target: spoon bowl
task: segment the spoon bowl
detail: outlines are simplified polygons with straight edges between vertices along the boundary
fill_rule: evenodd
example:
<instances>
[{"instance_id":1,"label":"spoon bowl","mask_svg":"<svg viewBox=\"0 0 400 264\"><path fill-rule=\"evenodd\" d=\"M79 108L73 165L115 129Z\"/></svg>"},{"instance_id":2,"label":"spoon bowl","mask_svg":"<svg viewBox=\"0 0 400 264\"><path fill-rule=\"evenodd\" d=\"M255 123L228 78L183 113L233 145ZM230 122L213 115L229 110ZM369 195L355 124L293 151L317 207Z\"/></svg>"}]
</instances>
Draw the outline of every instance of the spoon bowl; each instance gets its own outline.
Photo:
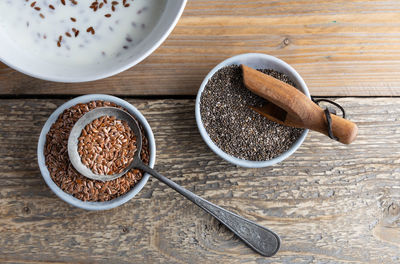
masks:
<instances>
[{"instance_id":1,"label":"spoon bowl","mask_svg":"<svg viewBox=\"0 0 400 264\"><path fill-rule=\"evenodd\" d=\"M142 135L138 124L136 120L128 113L118 108L112 107L100 107L102 108L97 108L90 111L81 117L75 124L71 131L70 135L68 139L68 152L69 158L72 164L77 171L84 176L93 180L99 180L104 182L116 179L124 175L130 170L136 166L140 159L140 154L142 146ZM130 164L128 164L121 173L110 175L106 175L96 174L92 172L89 168L82 163L81 158L78 152L78 143L83 129L89 124L102 116L113 116L120 120L127 122L127 123L135 135L136 137L136 148L133 160Z\"/></svg>"}]
</instances>

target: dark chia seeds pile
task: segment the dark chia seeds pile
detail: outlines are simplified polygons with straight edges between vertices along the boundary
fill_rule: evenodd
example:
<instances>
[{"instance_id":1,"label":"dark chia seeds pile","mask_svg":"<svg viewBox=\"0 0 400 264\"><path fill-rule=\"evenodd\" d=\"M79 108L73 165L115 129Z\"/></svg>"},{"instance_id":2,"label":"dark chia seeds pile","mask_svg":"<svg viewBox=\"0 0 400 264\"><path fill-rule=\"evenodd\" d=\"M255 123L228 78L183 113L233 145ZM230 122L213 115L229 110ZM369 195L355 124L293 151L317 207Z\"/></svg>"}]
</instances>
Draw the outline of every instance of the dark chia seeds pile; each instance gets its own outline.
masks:
<instances>
[{"instance_id":1,"label":"dark chia seeds pile","mask_svg":"<svg viewBox=\"0 0 400 264\"><path fill-rule=\"evenodd\" d=\"M205 87L201 97L200 108L202 121L207 132L214 143L225 152L235 157L247 160L260 161L269 160L288 150L291 146L300 136L304 129L293 128L281 125L271 121L250 109L248 106L262 106L267 101L249 91L243 84L242 73L239 66L234 65L222 68L214 74ZM295 85L286 74L267 69L260 70L261 71L293 86Z\"/></svg>"}]
</instances>

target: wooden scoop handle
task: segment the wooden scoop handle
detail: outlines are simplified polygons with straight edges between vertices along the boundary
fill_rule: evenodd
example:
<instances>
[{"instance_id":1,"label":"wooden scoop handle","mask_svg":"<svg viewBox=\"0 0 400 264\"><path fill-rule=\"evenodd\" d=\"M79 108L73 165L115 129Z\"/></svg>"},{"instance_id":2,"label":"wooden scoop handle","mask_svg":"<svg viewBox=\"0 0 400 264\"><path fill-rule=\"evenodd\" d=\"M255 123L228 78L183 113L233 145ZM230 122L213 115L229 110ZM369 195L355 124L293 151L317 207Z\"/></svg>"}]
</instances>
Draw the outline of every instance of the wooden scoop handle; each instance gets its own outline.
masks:
<instances>
[{"instance_id":1,"label":"wooden scoop handle","mask_svg":"<svg viewBox=\"0 0 400 264\"><path fill-rule=\"evenodd\" d=\"M333 136L337 137L339 142L345 144L349 144L353 142L357 136L358 128L355 123L343 118L333 114L331 114L331 120L332 130ZM319 118L315 117L313 124L307 128L317 131L326 135L328 135L328 122L327 122L324 110L320 107L311 101L316 107L315 111L319 113Z\"/></svg>"},{"instance_id":2,"label":"wooden scoop handle","mask_svg":"<svg viewBox=\"0 0 400 264\"><path fill-rule=\"evenodd\" d=\"M273 77L241 64L244 83L249 90L272 103L287 112L286 118L279 123L289 126L311 129L322 133L328 136L328 123L323 109L313 102L305 95L294 87ZM353 122L332 114L332 131L334 136L342 143L349 144L355 139L358 130L357 126Z\"/></svg>"}]
</instances>

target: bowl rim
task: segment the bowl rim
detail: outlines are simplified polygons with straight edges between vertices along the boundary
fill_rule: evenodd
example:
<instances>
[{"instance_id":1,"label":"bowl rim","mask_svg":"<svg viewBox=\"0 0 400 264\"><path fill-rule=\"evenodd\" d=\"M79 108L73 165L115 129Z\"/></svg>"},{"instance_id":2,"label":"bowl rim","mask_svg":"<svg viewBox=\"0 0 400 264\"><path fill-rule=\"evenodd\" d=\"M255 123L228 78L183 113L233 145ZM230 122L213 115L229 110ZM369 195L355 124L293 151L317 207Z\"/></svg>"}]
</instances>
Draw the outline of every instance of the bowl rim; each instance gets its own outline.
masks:
<instances>
[{"instance_id":1,"label":"bowl rim","mask_svg":"<svg viewBox=\"0 0 400 264\"><path fill-rule=\"evenodd\" d=\"M144 129L149 143L149 151L150 155L149 160L149 165L152 169L155 163L156 153L155 139L151 128L145 117L141 113L138 109L128 102L124 100L114 96L103 94L90 94L88 95L80 96L72 99L59 106L50 116L47 120L42 129L39 138L37 152L39 169L44 180L51 190L62 200L69 204L82 209L89 210L106 210L114 208L127 202L140 192L147 182L150 175L146 172L140 181L129 191L125 194L109 201L101 202L84 202L63 191L52 179L45 163L44 148L46 140L46 135L53 124L64 110L69 108L77 104L89 102L95 100L101 100L113 102L123 107L128 110L128 112L135 116Z\"/></svg>"},{"instance_id":2,"label":"bowl rim","mask_svg":"<svg viewBox=\"0 0 400 264\"><path fill-rule=\"evenodd\" d=\"M39 79L47 81L69 83L74 83L87 82L94 81L107 78L118 74L125 71L134 66L138 64L145 59L155 51L166 39L170 34L175 27L179 20L184 10L188 0L180 0L181 2L175 17L171 22L169 27L153 45L145 52L140 56L134 60L112 71L103 74L90 76L90 77L86 76L75 79L71 79L63 77L56 77L50 76L43 74L33 72L35 71L29 70L9 62L4 59L0 56L0 62L17 71L26 75Z\"/></svg>"},{"instance_id":3,"label":"bowl rim","mask_svg":"<svg viewBox=\"0 0 400 264\"><path fill-rule=\"evenodd\" d=\"M208 134L202 122L200 110L200 103L201 95L205 87L209 80L217 71L223 67L231 65L238 65L237 61L248 60L261 60L268 61L283 67L291 73L300 84L300 88L305 95L309 98L311 98L308 88L306 84L298 72L291 66L289 64L278 58L270 55L259 53L247 53L241 54L229 58L223 61L213 68L205 77L197 93L195 105L195 113L197 126L202 137L205 142L212 151L223 159L235 165L248 168L261 168L271 166L284 160L293 154L298 149L305 139L309 130L304 128L304 130L298 139L287 151L272 159L264 161L256 161L241 159L228 154L219 148L212 140Z\"/></svg>"}]
</instances>

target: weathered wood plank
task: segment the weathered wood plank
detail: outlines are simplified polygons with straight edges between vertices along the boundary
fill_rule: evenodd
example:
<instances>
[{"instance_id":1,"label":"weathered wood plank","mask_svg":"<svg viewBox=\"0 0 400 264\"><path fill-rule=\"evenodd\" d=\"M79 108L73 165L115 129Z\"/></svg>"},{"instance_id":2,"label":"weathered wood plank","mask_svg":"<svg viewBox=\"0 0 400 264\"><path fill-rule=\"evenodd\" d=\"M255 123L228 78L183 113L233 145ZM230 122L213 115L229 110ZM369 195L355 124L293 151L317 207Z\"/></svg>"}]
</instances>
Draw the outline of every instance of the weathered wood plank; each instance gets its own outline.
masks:
<instances>
[{"instance_id":1,"label":"weathered wood plank","mask_svg":"<svg viewBox=\"0 0 400 264\"><path fill-rule=\"evenodd\" d=\"M137 197L121 207L106 212L87 212L70 206L58 199L45 184L40 175L36 162L36 143L42 126L49 115L64 100L0 100L0 251L0 262L8 263L133 263L216 263L280 263L400 263L400 168L400 107L396 98L362 99L347 98L337 100L348 110L349 118L358 123L360 130L359 138L350 146L342 145L316 133L311 133L297 152L287 160L271 168L259 169L243 169L228 164L212 153L201 139L195 124L193 100L157 100L153 101L131 100L144 114L154 130L157 146L156 168L183 186L212 201L274 230L280 234L283 242L281 250L276 257L269 259L255 254L210 216L156 180L150 180Z\"/></svg>"},{"instance_id":2,"label":"weathered wood plank","mask_svg":"<svg viewBox=\"0 0 400 264\"><path fill-rule=\"evenodd\" d=\"M400 6L397 0L343 0L253 1L244 1L234 0L228 1L190 0L182 18L170 37L155 53L137 66L117 76L92 83L66 84L46 82L28 77L4 66L0 66L0 94L81 94L94 92L111 93L122 95L195 95L202 80L208 71L222 60L237 54L249 52L258 52L270 54L283 59L295 67L305 79L314 95L332 96L367 95L389 96L400 95Z\"/></svg>"}]
</instances>

